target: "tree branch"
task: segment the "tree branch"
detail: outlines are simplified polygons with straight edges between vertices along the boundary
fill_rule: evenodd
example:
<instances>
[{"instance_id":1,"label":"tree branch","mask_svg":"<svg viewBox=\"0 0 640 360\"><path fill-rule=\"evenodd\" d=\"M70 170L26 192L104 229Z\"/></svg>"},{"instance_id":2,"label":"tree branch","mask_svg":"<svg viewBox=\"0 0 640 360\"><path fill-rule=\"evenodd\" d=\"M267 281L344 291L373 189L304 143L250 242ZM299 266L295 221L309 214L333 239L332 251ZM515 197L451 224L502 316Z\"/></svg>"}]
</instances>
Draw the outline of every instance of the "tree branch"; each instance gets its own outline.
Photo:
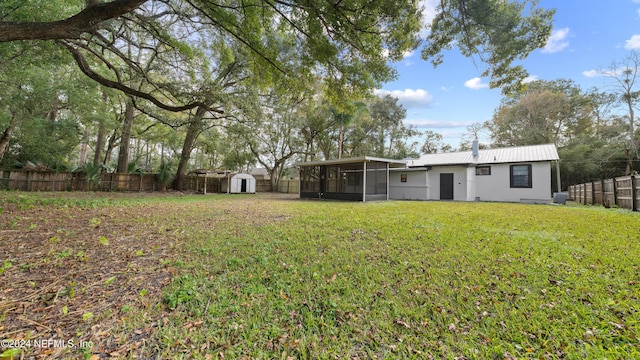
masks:
<instances>
[{"instance_id":1,"label":"tree branch","mask_svg":"<svg viewBox=\"0 0 640 360\"><path fill-rule=\"evenodd\" d=\"M224 111L217 108L213 108L202 102L192 102L184 105L176 106L169 105L164 103L152 95L151 94L134 89L123 84L106 78L95 72L90 66L84 57L77 48L67 42L60 41L59 43L66 47L70 51L80 70L88 77L106 87L107 87L119 90L130 96L146 99L158 107L165 110L173 112L179 112L192 109L198 107L203 107L210 111L222 114Z\"/></svg>"},{"instance_id":2,"label":"tree branch","mask_svg":"<svg viewBox=\"0 0 640 360\"><path fill-rule=\"evenodd\" d=\"M0 42L5 42L21 40L46 40L77 39L83 33L95 30L100 23L120 16L134 10L148 0L114 0L106 3L94 3L75 15L63 20L50 22L0 22Z\"/></svg>"}]
</instances>

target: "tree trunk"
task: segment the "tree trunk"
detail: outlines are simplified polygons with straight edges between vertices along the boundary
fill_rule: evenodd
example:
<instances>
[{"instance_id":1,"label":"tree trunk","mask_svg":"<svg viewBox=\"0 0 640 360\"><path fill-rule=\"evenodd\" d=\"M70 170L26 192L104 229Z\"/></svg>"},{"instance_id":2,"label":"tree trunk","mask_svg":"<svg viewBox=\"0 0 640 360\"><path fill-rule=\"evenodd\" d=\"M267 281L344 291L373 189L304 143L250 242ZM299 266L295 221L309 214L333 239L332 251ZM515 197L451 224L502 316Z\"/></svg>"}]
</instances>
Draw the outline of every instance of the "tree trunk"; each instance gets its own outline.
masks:
<instances>
[{"instance_id":1,"label":"tree trunk","mask_svg":"<svg viewBox=\"0 0 640 360\"><path fill-rule=\"evenodd\" d=\"M338 159L341 159L342 154L343 150L343 145L344 131L344 127L345 126L341 125L339 131L338 150Z\"/></svg>"},{"instance_id":2,"label":"tree trunk","mask_svg":"<svg viewBox=\"0 0 640 360\"><path fill-rule=\"evenodd\" d=\"M637 156L638 146L635 140L635 130L633 100L631 95L629 94L626 98L629 114L629 126L630 146L630 150L627 155L627 169L626 174L629 175L633 174L634 170L633 162L635 157Z\"/></svg>"},{"instance_id":3,"label":"tree trunk","mask_svg":"<svg viewBox=\"0 0 640 360\"><path fill-rule=\"evenodd\" d=\"M191 120L188 127L179 162L174 180L172 185L172 189L179 190L182 183L183 183L191 153L195 144L197 138L202 130L202 119L207 111L205 107L198 107L196 113Z\"/></svg>"},{"instance_id":4,"label":"tree trunk","mask_svg":"<svg viewBox=\"0 0 640 360\"><path fill-rule=\"evenodd\" d=\"M94 166L99 166L105 141L105 123L103 118L98 119L98 130L94 156L93 163ZM104 103L107 104L108 96L106 92L103 92L102 98Z\"/></svg>"},{"instance_id":5,"label":"tree trunk","mask_svg":"<svg viewBox=\"0 0 640 360\"><path fill-rule=\"evenodd\" d=\"M93 161L94 166L98 166L100 163L100 161L105 140L105 128L104 121L105 120L101 119L99 121L97 137L95 148L95 151Z\"/></svg>"},{"instance_id":6,"label":"tree trunk","mask_svg":"<svg viewBox=\"0 0 640 360\"><path fill-rule=\"evenodd\" d=\"M4 131L0 137L0 161L2 161L3 157L7 150L10 142L12 133L15 128L21 121L19 120L14 116L8 126Z\"/></svg>"},{"instance_id":7,"label":"tree trunk","mask_svg":"<svg viewBox=\"0 0 640 360\"><path fill-rule=\"evenodd\" d=\"M118 160L116 172L119 173L128 173L128 167L130 147L130 143L131 131L134 118L134 108L132 100L129 98L127 98L125 109L125 113L122 130L121 138L118 156Z\"/></svg>"},{"instance_id":8,"label":"tree trunk","mask_svg":"<svg viewBox=\"0 0 640 360\"><path fill-rule=\"evenodd\" d=\"M111 158L113 150L117 145L117 129L113 131L113 132L109 138L107 145L103 162L107 167L109 162Z\"/></svg>"}]
</instances>

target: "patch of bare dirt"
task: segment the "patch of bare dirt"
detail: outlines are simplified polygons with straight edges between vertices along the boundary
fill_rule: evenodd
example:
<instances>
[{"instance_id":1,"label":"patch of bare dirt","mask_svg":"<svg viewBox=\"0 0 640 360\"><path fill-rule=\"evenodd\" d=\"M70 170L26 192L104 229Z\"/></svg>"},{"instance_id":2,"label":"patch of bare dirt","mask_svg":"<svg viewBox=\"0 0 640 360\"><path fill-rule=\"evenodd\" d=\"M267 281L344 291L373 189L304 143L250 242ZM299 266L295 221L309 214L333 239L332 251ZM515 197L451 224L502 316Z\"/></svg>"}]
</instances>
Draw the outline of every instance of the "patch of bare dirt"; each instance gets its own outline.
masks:
<instances>
[{"instance_id":1,"label":"patch of bare dirt","mask_svg":"<svg viewBox=\"0 0 640 360\"><path fill-rule=\"evenodd\" d=\"M154 328L165 310L161 302L161 291L178 272L170 265L180 255L176 247L184 239L183 230L186 226L215 227L215 222L233 219L257 225L285 219L289 216L272 211L270 203L279 199L290 199L294 196L268 195L253 197L243 196L219 203L198 202L194 210L193 204L153 202L149 205L111 206L97 208L34 206L24 209L14 204L0 204L4 210L0 218L0 340L11 340L13 345L22 346L26 358L89 357L93 359L129 356L141 347L150 347ZM148 314L148 322L123 336L121 331L112 331L126 323L128 313L134 310ZM86 196L66 193L45 196ZM177 227L170 224L177 221L183 225ZM115 197L141 196L124 194ZM180 217L183 210L189 215ZM0 354L7 349L0 347Z\"/></svg>"}]
</instances>

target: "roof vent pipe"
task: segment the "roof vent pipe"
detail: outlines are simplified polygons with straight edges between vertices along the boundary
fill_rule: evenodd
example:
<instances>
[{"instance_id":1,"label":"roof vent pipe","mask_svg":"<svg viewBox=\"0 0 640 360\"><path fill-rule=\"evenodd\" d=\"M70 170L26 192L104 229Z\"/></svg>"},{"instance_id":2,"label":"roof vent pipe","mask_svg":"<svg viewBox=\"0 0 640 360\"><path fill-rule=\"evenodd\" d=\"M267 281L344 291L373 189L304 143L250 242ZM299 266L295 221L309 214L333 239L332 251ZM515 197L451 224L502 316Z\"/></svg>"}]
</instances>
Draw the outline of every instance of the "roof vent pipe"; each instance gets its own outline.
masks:
<instances>
[{"instance_id":1,"label":"roof vent pipe","mask_svg":"<svg viewBox=\"0 0 640 360\"><path fill-rule=\"evenodd\" d=\"M472 143L472 156L474 157L478 156L479 152L479 144L478 139L474 139Z\"/></svg>"}]
</instances>

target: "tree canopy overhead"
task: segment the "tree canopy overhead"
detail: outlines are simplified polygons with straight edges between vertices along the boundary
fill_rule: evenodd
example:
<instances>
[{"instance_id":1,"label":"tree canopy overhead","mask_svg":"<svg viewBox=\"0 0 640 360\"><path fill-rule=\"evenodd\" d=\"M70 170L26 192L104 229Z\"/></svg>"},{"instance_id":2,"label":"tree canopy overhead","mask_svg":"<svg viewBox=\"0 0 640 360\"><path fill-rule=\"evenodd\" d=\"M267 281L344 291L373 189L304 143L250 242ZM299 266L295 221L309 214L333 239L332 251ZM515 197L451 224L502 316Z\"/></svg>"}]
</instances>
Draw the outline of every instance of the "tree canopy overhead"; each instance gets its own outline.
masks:
<instances>
[{"instance_id":1,"label":"tree canopy overhead","mask_svg":"<svg viewBox=\"0 0 640 360\"><path fill-rule=\"evenodd\" d=\"M167 87L157 83L146 90L134 89L126 83L124 67L140 76L148 77L148 69L140 67L140 59L130 55L128 50L135 47L143 51L133 51L147 58L162 56L181 74L170 80L182 79L195 75L188 69L180 69L183 59L194 56L193 49L204 43L215 44L219 47L244 47L248 53L246 64L257 79L274 82L280 76L293 83L303 74L312 74L328 79L329 89L335 92L334 100L343 99L346 93L362 94L377 85L394 77L394 73L387 64L387 59L400 59L403 53L416 47L420 28L420 10L417 4L400 0L349 0L334 2L259 0L232 1L184 0L126 0L74 2L55 0L47 5L49 16L36 17L37 4L11 0L0 5L0 42L23 40L54 40L72 54L82 72L102 85L120 90L132 96L146 99L165 110L178 111L193 109L203 104L203 94L191 94L191 99L179 99L166 92ZM304 67L295 74L290 73L286 56L278 51L284 41L287 47L296 47L295 55Z\"/></svg>"},{"instance_id":2,"label":"tree canopy overhead","mask_svg":"<svg viewBox=\"0 0 640 360\"><path fill-rule=\"evenodd\" d=\"M118 89L132 96L144 98L165 110L180 111L204 105L199 95L188 100L157 93L159 89L145 90L133 89L120 79L113 62L122 62L134 71L141 73L137 60L123 51L123 46L140 46L151 52L152 47L163 46L187 57L194 42L200 40L228 45L232 43L246 47L252 56L251 64L257 76L268 80L280 73L290 80L297 78L299 74L289 74L286 60L278 53L276 44L283 36L298 49L296 53L309 72L326 79L327 89L334 93L330 100L338 102L350 94L359 94L394 78L395 74L386 62L401 59L404 53L417 47L422 23L422 10L418 1L390 0L343 0L339 1L277 0L214 1L206 0L74 0L29 1L9 0L0 5L0 43L22 40L53 40L73 54L75 60L85 74L105 86ZM525 57L536 48L543 46L550 33L553 11L538 9L536 0L441 0L432 24L427 25L429 32L422 55L436 64L442 63L442 51L457 47L467 56L479 56L488 66L484 73L492 78L491 85L508 90L517 89L527 71L512 62ZM148 40L140 42L140 36L130 37L130 29L143 34ZM98 70L95 64L105 65Z\"/></svg>"},{"instance_id":3,"label":"tree canopy overhead","mask_svg":"<svg viewBox=\"0 0 640 360\"><path fill-rule=\"evenodd\" d=\"M555 10L537 8L539 0L519 0L515 1L493 0L440 0L436 15L431 25L422 54L423 58L431 60L434 66L441 64L444 58L443 51L456 47L467 57L477 56L487 66L481 76L491 76L490 87L501 88L504 93L514 93L523 89L522 81L529 75L522 66L514 63L527 57L532 51L545 45L552 31L552 20Z\"/></svg>"}]
</instances>

